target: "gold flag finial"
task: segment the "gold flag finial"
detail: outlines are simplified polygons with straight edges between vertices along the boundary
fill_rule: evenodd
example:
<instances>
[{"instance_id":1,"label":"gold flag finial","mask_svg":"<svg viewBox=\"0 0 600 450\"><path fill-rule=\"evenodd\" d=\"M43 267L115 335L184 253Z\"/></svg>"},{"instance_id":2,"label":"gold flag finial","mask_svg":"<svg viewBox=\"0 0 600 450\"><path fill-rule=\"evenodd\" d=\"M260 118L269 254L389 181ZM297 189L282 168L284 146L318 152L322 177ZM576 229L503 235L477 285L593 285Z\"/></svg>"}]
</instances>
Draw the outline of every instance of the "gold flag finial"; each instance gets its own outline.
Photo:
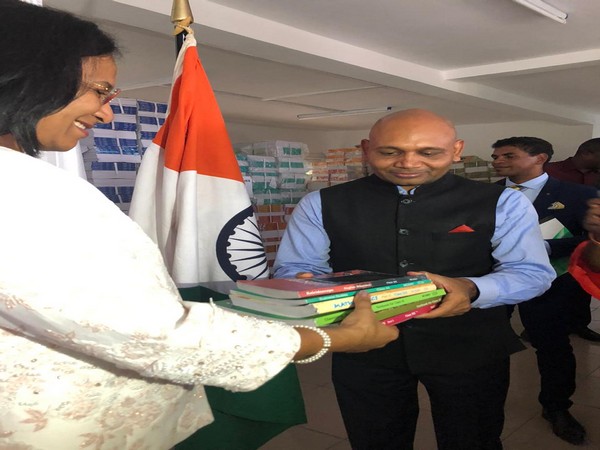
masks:
<instances>
[{"instance_id":1,"label":"gold flag finial","mask_svg":"<svg viewBox=\"0 0 600 450\"><path fill-rule=\"evenodd\" d=\"M174 25L173 35L177 35L189 27L190 24L193 23L193 17L190 5L188 0L173 0L171 15L171 21Z\"/></svg>"}]
</instances>

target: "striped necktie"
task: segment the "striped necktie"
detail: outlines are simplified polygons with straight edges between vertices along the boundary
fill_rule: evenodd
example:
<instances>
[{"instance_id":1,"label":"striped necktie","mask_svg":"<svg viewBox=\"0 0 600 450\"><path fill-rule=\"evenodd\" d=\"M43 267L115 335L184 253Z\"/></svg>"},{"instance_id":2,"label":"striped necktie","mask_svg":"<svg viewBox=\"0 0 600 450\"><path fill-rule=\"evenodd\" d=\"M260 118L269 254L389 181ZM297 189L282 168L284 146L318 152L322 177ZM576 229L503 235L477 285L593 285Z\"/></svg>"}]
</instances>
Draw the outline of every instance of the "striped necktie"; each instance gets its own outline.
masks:
<instances>
[{"instance_id":1,"label":"striped necktie","mask_svg":"<svg viewBox=\"0 0 600 450\"><path fill-rule=\"evenodd\" d=\"M521 185L510 185L512 186L507 186L507 187L515 190L520 191L524 189L526 189L526 187Z\"/></svg>"}]
</instances>

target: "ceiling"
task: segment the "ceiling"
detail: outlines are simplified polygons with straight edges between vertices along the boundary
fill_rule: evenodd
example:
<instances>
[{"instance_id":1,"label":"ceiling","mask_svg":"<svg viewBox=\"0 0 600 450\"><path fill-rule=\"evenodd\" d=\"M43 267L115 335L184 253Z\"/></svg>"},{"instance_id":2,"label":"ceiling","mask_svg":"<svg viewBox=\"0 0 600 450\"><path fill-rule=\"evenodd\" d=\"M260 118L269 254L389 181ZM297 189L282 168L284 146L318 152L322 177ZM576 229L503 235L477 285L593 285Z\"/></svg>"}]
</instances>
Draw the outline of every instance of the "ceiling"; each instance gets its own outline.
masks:
<instances>
[{"instance_id":1,"label":"ceiling","mask_svg":"<svg viewBox=\"0 0 600 450\"><path fill-rule=\"evenodd\" d=\"M550 4L568 13L567 24L560 24L509 0L305 0L189 0L195 19L194 27L200 56L227 122L320 130L365 130L383 113L298 121L297 114L389 107L395 110L417 107L430 109L446 116L459 125L523 121L547 121L559 124L600 124L600 2L596 0L546 0ZM103 27L117 38L123 52L119 63L119 82L125 96L166 102L176 53L170 18L172 0L44 0L44 4L100 21Z\"/></svg>"}]
</instances>

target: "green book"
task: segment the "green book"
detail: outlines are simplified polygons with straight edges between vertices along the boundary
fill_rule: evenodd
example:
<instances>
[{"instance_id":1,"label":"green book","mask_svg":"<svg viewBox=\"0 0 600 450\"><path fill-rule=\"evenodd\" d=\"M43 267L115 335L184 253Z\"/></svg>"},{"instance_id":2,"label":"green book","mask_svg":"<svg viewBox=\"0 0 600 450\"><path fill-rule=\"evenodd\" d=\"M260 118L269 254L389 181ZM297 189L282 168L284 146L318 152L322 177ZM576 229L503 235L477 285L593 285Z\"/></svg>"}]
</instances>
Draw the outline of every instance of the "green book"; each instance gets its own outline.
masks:
<instances>
[{"instance_id":1,"label":"green book","mask_svg":"<svg viewBox=\"0 0 600 450\"><path fill-rule=\"evenodd\" d=\"M445 289L440 288L435 290L414 295L408 297L395 299L373 304L372 307L373 311L377 312L381 311L394 309L398 308L402 308L406 306L415 306L412 304L426 300L435 299L440 300L446 293ZM403 312L402 310L397 312Z\"/></svg>"},{"instance_id":2,"label":"green book","mask_svg":"<svg viewBox=\"0 0 600 450\"><path fill-rule=\"evenodd\" d=\"M239 314L253 316L261 319L279 321L292 325L305 325L318 327L322 327L339 322L350 313L352 309L341 310L309 317L299 318L292 318L279 315L271 314L237 306L232 303L230 299L224 299L226 300L214 301L215 305Z\"/></svg>"},{"instance_id":3,"label":"green book","mask_svg":"<svg viewBox=\"0 0 600 450\"><path fill-rule=\"evenodd\" d=\"M381 310L375 313L377 318L381 320L387 319L394 316L411 311L416 310L429 305L433 305L441 301L442 295L437 295L439 296L403 305Z\"/></svg>"}]
</instances>

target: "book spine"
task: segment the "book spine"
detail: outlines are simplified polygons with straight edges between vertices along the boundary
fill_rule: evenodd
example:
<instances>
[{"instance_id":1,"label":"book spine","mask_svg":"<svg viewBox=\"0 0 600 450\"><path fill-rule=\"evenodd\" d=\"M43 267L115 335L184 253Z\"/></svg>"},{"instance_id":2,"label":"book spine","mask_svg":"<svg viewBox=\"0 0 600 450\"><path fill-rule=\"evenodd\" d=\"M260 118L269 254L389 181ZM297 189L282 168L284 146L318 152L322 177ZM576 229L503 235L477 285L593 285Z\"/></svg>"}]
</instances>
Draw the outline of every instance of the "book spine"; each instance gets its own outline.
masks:
<instances>
[{"instance_id":1,"label":"book spine","mask_svg":"<svg viewBox=\"0 0 600 450\"><path fill-rule=\"evenodd\" d=\"M437 298L442 297L446 293L444 289L436 289L403 297L392 299L379 303L374 303L372 307L373 311L376 312L384 310L398 307L414 303L433 298Z\"/></svg>"},{"instance_id":2,"label":"book spine","mask_svg":"<svg viewBox=\"0 0 600 450\"><path fill-rule=\"evenodd\" d=\"M293 318L280 316L250 309L233 305L230 300L226 299L215 302L217 306L241 315L255 317L267 320L278 321L292 325L309 325L318 327L322 327L334 324L343 320L346 316L350 314L352 310L344 310L312 317L308 318Z\"/></svg>"},{"instance_id":3,"label":"book spine","mask_svg":"<svg viewBox=\"0 0 600 450\"><path fill-rule=\"evenodd\" d=\"M436 291L436 286L432 283L410 286L405 288L395 289L387 291L380 291L369 296L373 306L373 310L377 311L385 308L374 306L384 302L390 301L393 299L398 299L399 303L387 306L388 307L397 306L415 301L421 300L424 298L429 298L434 295L424 296L420 296L411 301L411 298L417 294L427 294ZM315 309L317 314L327 313L333 311L347 309L353 307L353 303L354 295L344 297L339 299L322 302L310 303ZM402 298L403 302L399 300Z\"/></svg>"},{"instance_id":4,"label":"book spine","mask_svg":"<svg viewBox=\"0 0 600 450\"><path fill-rule=\"evenodd\" d=\"M344 318L352 312L352 310L344 310L342 311L337 311L333 313L330 313L319 316L314 317L314 325L317 327L321 327L333 324L334 323L342 321Z\"/></svg>"},{"instance_id":5,"label":"book spine","mask_svg":"<svg viewBox=\"0 0 600 450\"><path fill-rule=\"evenodd\" d=\"M316 314L321 314L348 309L353 307L353 302L354 296L346 296L339 299L326 301L322 302L310 303L310 304L314 309Z\"/></svg>"},{"instance_id":6,"label":"book spine","mask_svg":"<svg viewBox=\"0 0 600 450\"><path fill-rule=\"evenodd\" d=\"M389 286L400 287L398 286L406 285L406 277L400 277L396 278L390 278L359 283L345 284L324 287L322 288L310 288L312 289L298 291L298 298L312 297L330 294L343 293L349 294L347 292L354 291L365 290L371 288ZM417 280L422 281L426 284L430 282L430 280ZM411 281L407 283L413 283L416 281Z\"/></svg>"},{"instance_id":7,"label":"book spine","mask_svg":"<svg viewBox=\"0 0 600 450\"><path fill-rule=\"evenodd\" d=\"M420 285L428 285L432 282L428 279L424 280L418 280L399 284L382 286L365 289L366 292L372 293L398 289L400 288L413 286ZM358 291L354 290L354 291L338 293L336 294L316 296L314 297L309 297L304 300L308 303L316 303L324 301L346 298L350 296L353 297Z\"/></svg>"},{"instance_id":8,"label":"book spine","mask_svg":"<svg viewBox=\"0 0 600 450\"><path fill-rule=\"evenodd\" d=\"M436 307L437 303L434 304L426 305L419 308L384 319L379 321L385 325L389 325L389 326L398 324L408 320L419 315L424 314L431 311Z\"/></svg>"},{"instance_id":9,"label":"book spine","mask_svg":"<svg viewBox=\"0 0 600 450\"><path fill-rule=\"evenodd\" d=\"M436 297L436 298L424 300L417 302L393 308L385 309L381 311L375 312L376 318L380 320L386 319L390 317L412 311L427 305L435 304L440 303L441 297Z\"/></svg>"},{"instance_id":10,"label":"book spine","mask_svg":"<svg viewBox=\"0 0 600 450\"><path fill-rule=\"evenodd\" d=\"M354 310L352 309L348 309L346 310L338 311L331 313L327 313L313 318L315 325L319 327L329 325L338 322L342 320ZM434 308L440 302L440 297L439 294L436 298L423 300L413 308L410 308L410 305L405 305L403 306L410 309L401 313L395 314L392 312L390 313L394 314L391 318L413 313L415 311L424 311L418 313L421 314L427 312ZM388 318L379 320L382 322ZM426 310L423 308L430 308ZM411 315L407 318L413 317Z\"/></svg>"}]
</instances>

